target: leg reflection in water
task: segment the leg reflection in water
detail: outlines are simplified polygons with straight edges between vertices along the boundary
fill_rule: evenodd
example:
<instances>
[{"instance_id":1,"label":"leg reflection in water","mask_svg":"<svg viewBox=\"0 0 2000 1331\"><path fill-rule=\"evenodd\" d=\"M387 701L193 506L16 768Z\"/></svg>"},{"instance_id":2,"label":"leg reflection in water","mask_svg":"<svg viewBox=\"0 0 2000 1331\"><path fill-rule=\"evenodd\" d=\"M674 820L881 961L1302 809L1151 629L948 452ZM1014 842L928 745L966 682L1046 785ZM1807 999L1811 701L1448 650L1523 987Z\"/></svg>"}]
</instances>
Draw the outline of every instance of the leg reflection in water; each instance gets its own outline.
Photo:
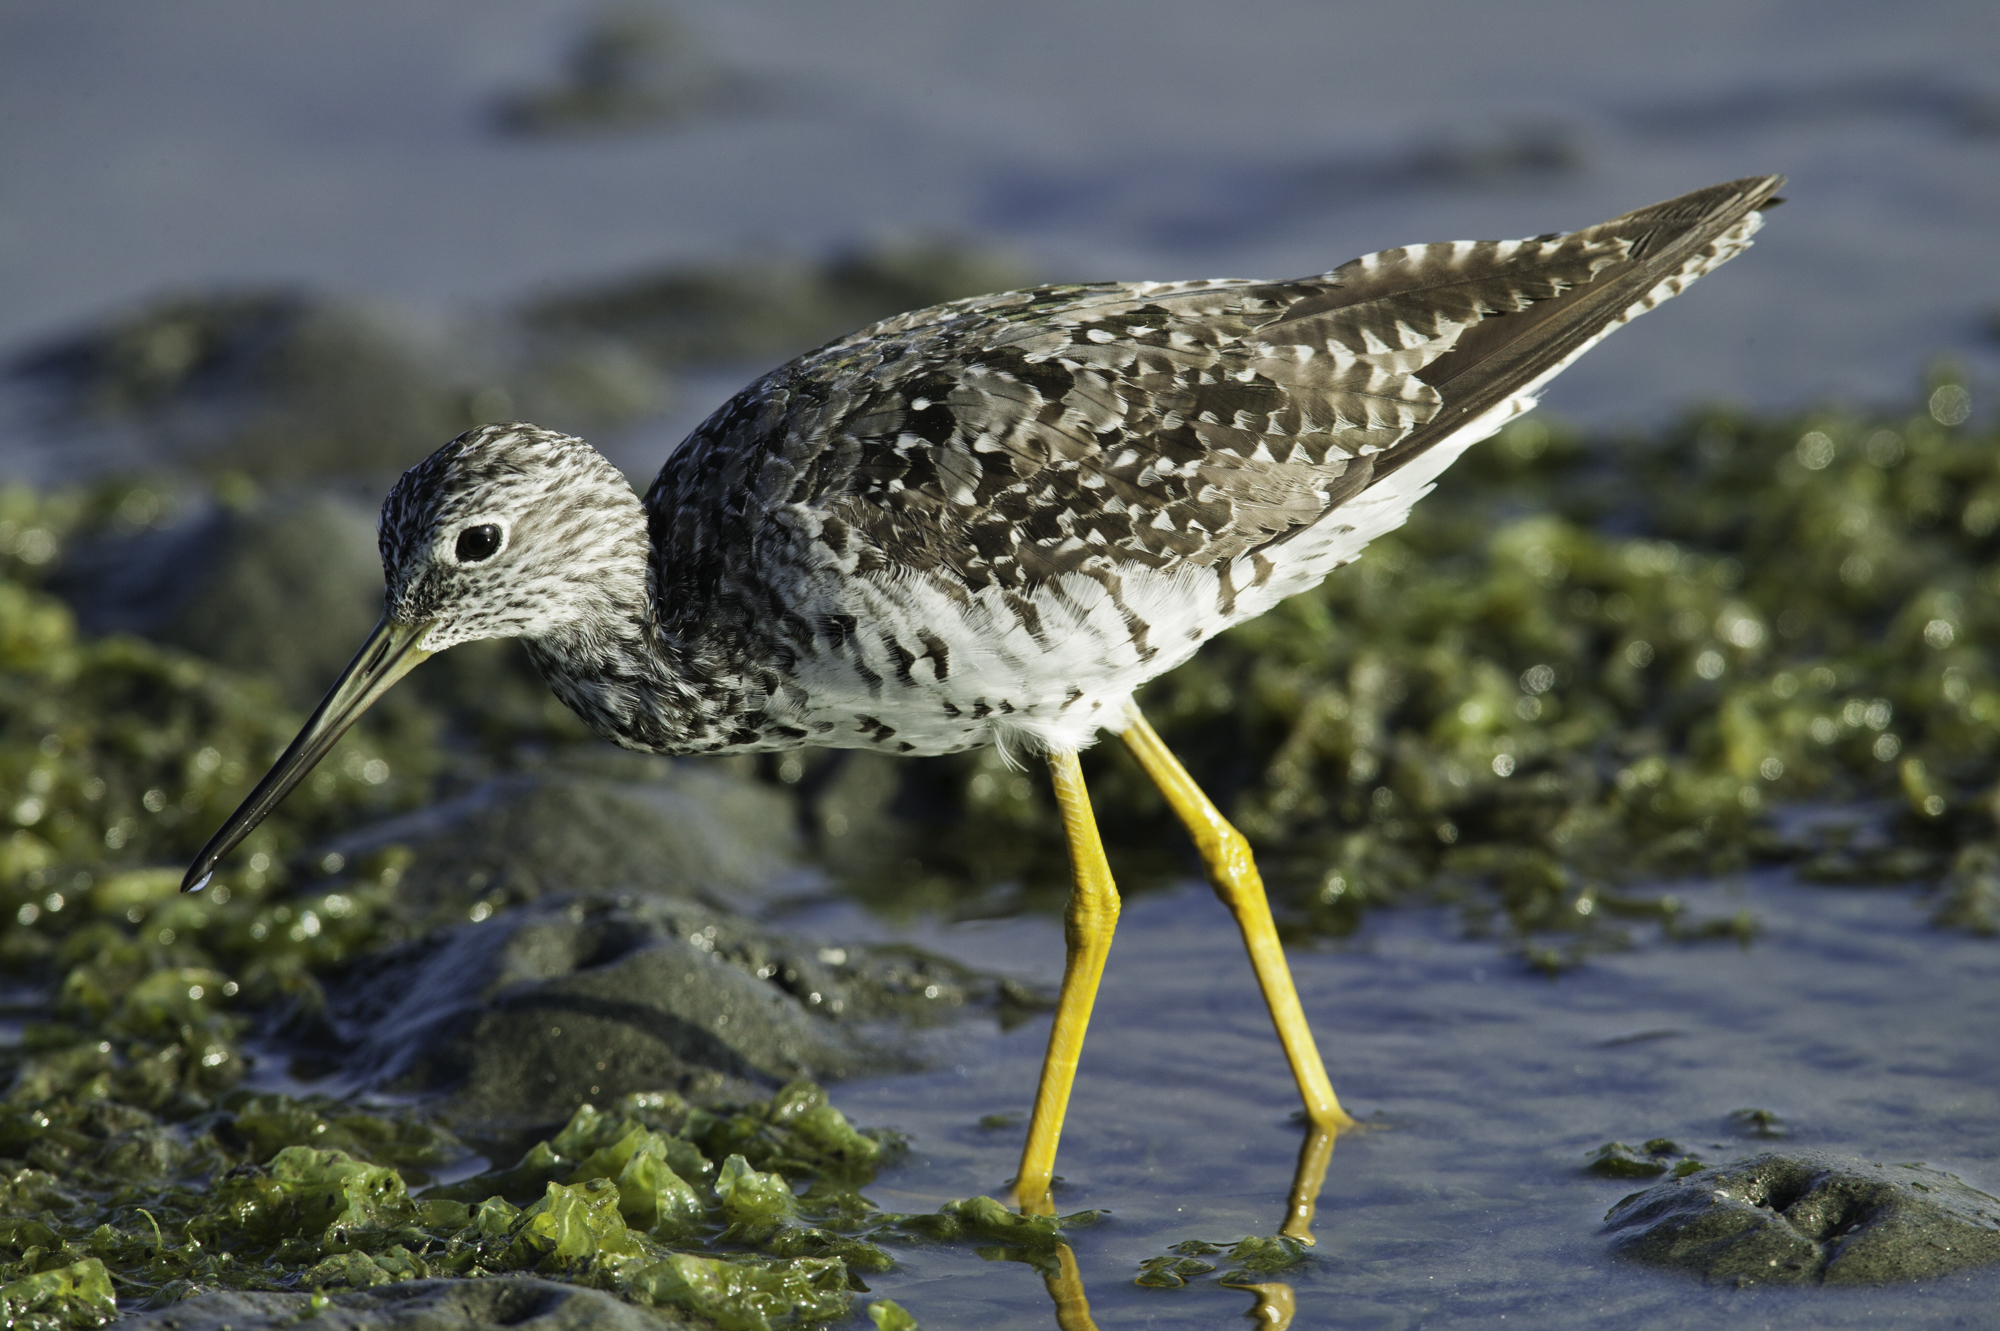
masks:
<instances>
[{"instance_id":1,"label":"leg reflection in water","mask_svg":"<svg viewBox=\"0 0 2000 1331\"><path fill-rule=\"evenodd\" d=\"M1055 1308L1057 1331L1097 1331L1074 1254L1069 1245L1060 1243L1055 1250L1055 1266L1043 1269L1045 1284ZM1259 1283L1230 1283L1230 1287L1253 1294L1257 1301L1247 1313L1257 1328L1273 1331L1287 1331L1296 1315L1295 1292L1290 1284L1275 1281Z\"/></svg>"},{"instance_id":2,"label":"leg reflection in water","mask_svg":"<svg viewBox=\"0 0 2000 1331\"><path fill-rule=\"evenodd\" d=\"M1280 1235L1309 1246L1316 1242L1311 1230L1319 1195L1332 1158L1337 1132L1309 1123L1293 1178ZM1057 1243L1051 1265L1046 1258L1037 1263L1054 1306L1058 1331L1097 1331L1074 1252L1068 1243ZM1296 1316L1294 1287L1281 1281L1251 1283L1239 1278L1247 1273L1239 1271L1222 1279L1226 1285L1253 1294L1257 1301L1247 1314L1258 1328L1287 1331ZM1045 1193L1023 1211L1038 1214L1053 1214L1052 1199Z\"/></svg>"},{"instance_id":3,"label":"leg reflection in water","mask_svg":"<svg viewBox=\"0 0 2000 1331\"><path fill-rule=\"evenodd\" d=\"M1260 1284L1234 1286L1256 1295L1258 1301L1249 1314L1258 1328L1268 1328L1272 1331L1285 1331L1292 1323L1295 1313L1295 1299L1293 1287L1280 1281Z\"/></svg>"},{"instance_id":4,"label":"leg reflection in water","mask_svg":"<svg viewBox=\"0 0 2000 1331\"><path fill-rule=\"evenodd\" d=\"M1280 1230L1282 1235L1308 1245L1316 1243L1311 1227L1315 1216L1317 1201L1330 1165L1338 1132L1308 1121L1306 1137L1302 1144L1288 1198L1286 1219Z\"/></svg>"},{"instance_id":5,"label":"leg reflection in water","mask_svg":"<svg viewBox=\"0 0 2000 1331\"><path fill-rule=\"evenodd\" d=\"M1073 1250L1064 1242L1055 1250L1056 1266L1043 1270L1045 1284L1055 1307L1056 1324L1060 1331L1098 1331L1091 1316L1088 1301Z\"/></svg>"}]
</instances>

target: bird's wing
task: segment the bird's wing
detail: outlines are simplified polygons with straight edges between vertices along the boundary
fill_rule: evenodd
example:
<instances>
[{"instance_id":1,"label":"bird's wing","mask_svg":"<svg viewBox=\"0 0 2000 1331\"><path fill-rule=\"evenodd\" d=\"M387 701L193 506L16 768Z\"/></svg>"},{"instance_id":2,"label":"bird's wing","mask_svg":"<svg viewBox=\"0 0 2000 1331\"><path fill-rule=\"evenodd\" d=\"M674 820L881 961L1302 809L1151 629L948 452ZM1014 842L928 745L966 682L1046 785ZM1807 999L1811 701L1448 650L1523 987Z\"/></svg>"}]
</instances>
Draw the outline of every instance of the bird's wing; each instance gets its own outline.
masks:
<instances>
[{"instance_id":1,"label":"bird's wing","mask_svg":"<svg viewBox=\"0 0 2000 1331\"><path fill-rule=\"evenodd\" d=\"M978 298L890 319L802 358L741 393L671 460L648 506L681 506L697 473L709 476L702 502L732 504L810 534L848 570L947 574L967 586L1025 589L1067 572L1233 560L1301 532L1441 442L1498 422L1494 410L1531 394L1598 339L1743 249L1782 178L1767 176L1722 184L1576 232L1517 241L1444 243L1384 250L1317 277L1279 283L1211 282L1054 287Z\"/></svg>"}]
</instances>

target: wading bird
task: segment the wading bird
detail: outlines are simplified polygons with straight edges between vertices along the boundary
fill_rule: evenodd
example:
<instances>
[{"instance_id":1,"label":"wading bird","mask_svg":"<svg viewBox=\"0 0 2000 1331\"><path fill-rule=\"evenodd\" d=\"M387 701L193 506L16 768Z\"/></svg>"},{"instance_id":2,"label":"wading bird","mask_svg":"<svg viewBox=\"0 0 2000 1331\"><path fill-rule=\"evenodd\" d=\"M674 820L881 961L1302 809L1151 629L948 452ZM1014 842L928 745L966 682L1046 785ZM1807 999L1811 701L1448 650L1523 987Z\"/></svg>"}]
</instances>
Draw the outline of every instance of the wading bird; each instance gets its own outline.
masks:
<instances>
[{"instance_id":1,"label":"wading bird","mask_svg":"<svg viewBox=\"0 0 2000 1331\"><path fill-rule=\"evenodd\" d=\"M1249 848L1135 709L1133 693L1220 631L1314 585L1404 518L1461 452L1532 406L1547 381L1610 332L1746 248L1782 177L1724 182L1569 234L1391 248L1298 281L1217 280L1053 286L962 300L884 320L774 370L726 403L672 452L644 499L585 441L522 423L469 430L403 475L384 502L379 533L387 586L384 618L289 749L199 855L184 884L195 889L369 706L425 657L467 640L517 635L556 694L602 736L631 749L668 754L737 753L813 745L935 755L992 743L1045 756L1068 837L1074 880L1066 916L1067 963L1015 1191L1023 1207L1045 1209L1062 1120L1120 905L1076 757L1104 729L1122 738L1192 834L1216 890L1238 923L1312 1126L1287 1232L1304 1231L1334 1132L1348 1126L1297 998Z\"/></svg>"}]
</instances>

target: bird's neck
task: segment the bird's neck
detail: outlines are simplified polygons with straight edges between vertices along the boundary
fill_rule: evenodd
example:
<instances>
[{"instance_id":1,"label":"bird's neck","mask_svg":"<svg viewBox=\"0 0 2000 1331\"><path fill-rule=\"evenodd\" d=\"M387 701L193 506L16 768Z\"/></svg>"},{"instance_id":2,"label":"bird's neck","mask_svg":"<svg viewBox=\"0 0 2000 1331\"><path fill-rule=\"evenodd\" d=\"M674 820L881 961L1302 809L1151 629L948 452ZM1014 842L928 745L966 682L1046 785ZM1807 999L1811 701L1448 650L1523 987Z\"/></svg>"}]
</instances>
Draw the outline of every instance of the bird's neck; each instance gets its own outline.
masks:
<instances>
[{"instance_id":1,"label":"bird's neck","mask_svg":"<svg viewBox=\"0 0 2000 1331\"><path fill-rule=\"evenodd\" d=\"M550 687L597 734L628 749L669 754L709 752L741 746L746 715L761 710L748 695L762 692L746 683L738 652L728 650L725 636L687 632L684 624L662 624L650 610L653 598L642 585L600 599L601 613L524 642L532 660Z\"/></svg>"}]
</instances>

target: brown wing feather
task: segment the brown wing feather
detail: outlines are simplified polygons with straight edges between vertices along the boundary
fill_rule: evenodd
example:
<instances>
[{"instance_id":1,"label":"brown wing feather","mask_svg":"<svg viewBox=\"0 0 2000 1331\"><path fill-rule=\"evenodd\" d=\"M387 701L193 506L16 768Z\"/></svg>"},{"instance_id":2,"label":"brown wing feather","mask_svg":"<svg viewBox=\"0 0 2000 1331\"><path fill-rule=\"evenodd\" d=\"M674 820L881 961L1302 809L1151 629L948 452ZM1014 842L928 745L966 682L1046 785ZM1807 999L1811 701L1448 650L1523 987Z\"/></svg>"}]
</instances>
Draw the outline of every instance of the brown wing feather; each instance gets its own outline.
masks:
<instances>
[{"instance_id":1,"label":"brown wing feather","mask_svg":"<svg viewBox=\"0 0 2000 1331\"><path fill-rule=\"evenodd\" d=\"M1119 565L1220 564L1297 532L1741 248L1744 219L1773 200L1777 176L1721 184L1566 236L1404 247L1358 259L1329 274L1283 283L1207 282L1056 287L978 298L890 319L802 358L745 390L676 451L648 498L664 578L698 581L718 542L795 542L802 561L814 546L854 573L896 568L967 586L1028 590L1065 571L1114 576Z\"/></svg>"},{"instance_id":2,"label":"brown wing feather","mask_svg":"<svg viewBox=\"0 0 2000 1331\"><path fill-rule=\"evenodd\" d=\"M1784 176L1774 175L1725 182L1645 208L1561 238L1559 247L1595 254L1608 247L1615 256L1597 268L1590 280L1508 318L1491 320L1467 331L1449 353L1418 373L1444 396L1444 408L1384 460L1384 474L1568 360L1619 325L1654 307L1742 249L1741 229L1752 214L1777 205Z\"/></svg>"}]
</instances>

